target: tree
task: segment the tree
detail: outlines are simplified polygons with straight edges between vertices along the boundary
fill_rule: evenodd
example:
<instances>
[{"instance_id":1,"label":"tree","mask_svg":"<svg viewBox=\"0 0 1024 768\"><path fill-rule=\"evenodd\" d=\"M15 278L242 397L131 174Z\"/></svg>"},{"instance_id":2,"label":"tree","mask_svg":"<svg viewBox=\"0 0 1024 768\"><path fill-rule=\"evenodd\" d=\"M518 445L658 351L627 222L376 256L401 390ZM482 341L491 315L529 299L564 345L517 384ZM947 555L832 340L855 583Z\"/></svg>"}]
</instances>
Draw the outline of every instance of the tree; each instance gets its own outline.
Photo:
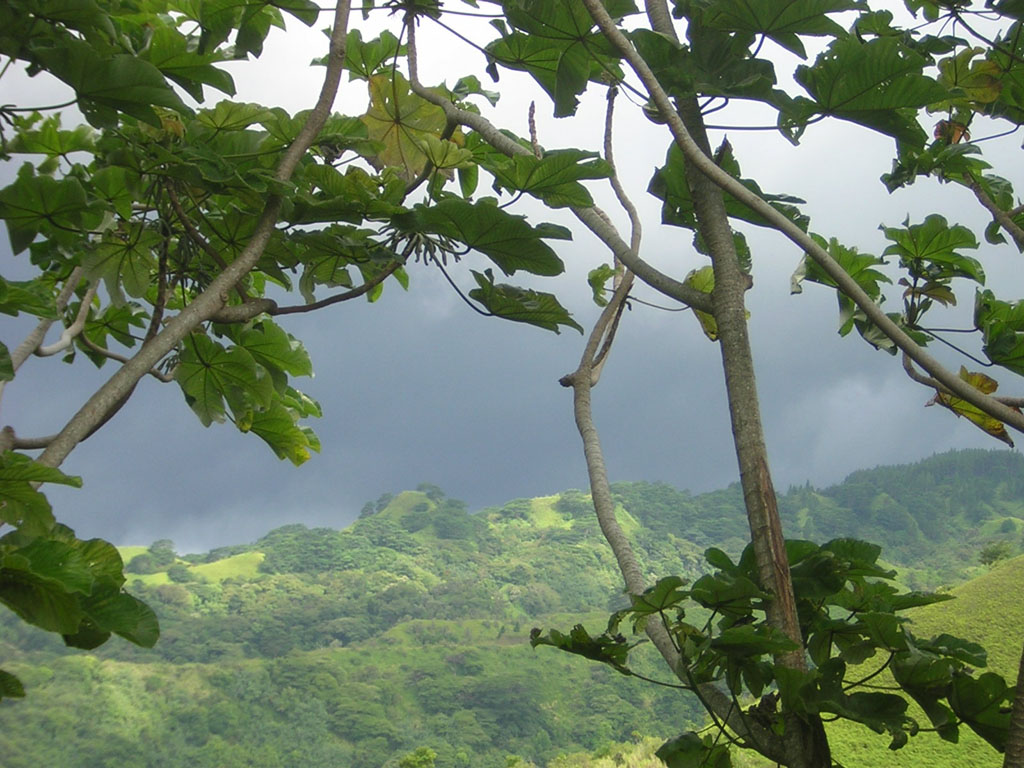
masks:
<instances>
[{"instance_id":1,"label":"tree","mask_svg":"<svg viewBox=\"0 0 1024 768\"><path fill-rule=\"evenodd\" d=\"M81 626L153 641L155 622L144 639L122 614L116 621L89 603L98 582L45 572L30 548L87 547L55 524L30 482L75 482L56 471L71 450L114 414L144 375L177 384L203 424L226 420L258 436L279 456L301 464L319 444L301 420L320 412L290 381L311 371L309 357L276 319L380 292L390 276L404 286L410 257L446 272L468 250L480 252L508 276L521 269L543 277L563 270L549 241L570 237L562 226L529 223L477 191L481 170L497 191L570 211L613 255L589 274L596 301L604 307L576 371L566 376L587 460L595 509L635 602L627 615L644 627L683 687L694 688L732 739L782 764L807 768L831 765L822 713L862 719L865 699L842 698L845 665L859 653L830 641L813 651L804 600L841 601L879 574L873 549L855 545L787 543L781 530L761 424L745 302L753 256L743 231L754 225L780 232L805 256L793 286L812 281L837 289L843 335L855 328L870 344L901 356L908 376L935 392L935 401L1008 443L1008 429L1024 430L1019 400L992 396L998 383L983 373L945 368L924 347L949 335L928 319L955 301L962 279L984 284L975 234L937 214L883 230L892 245L876 257L811 231L800 201L741 178L739 160L726 140L713 150L706 115L744 100L774 113L774 128L795 143L814 122L839 119L895 138L898 156L884 182L891 190L928 176L967 188L994 219L985 237L1024 248L1024 215L1009 181L993 174L969 134L990 121L1021 124L1024 25L1019 1L905 0L910 22L860 0L674 0L646 0L641 15L631 0L508 0L483 4L500 14L498 37L482 48L493 78L503 68L528 72L551 99L556 117L571 117L588 89L609 97L603 152L543 148L537 135L519 137L489 121L481 104L497 98L470 75L450 86L424 86L417 69L417 24L458 22L473 11L432 0L382 2L397 28L364 41L343 0L336 7L322 93L316 107L304 114L230 101L197 108L207 86L230 94L234 85L218 63L259 52L267 31L285 12L310 25L320 12L310 0L236 3L227 8L176 2L88 4L75 13L35 0L15 0L0 11L0 53L65 82L90 125L64 129L57 114L3 107L13 135L3 151L36 157L0 195L0 210L16 253L27 250L40 275L22 284L5 283L4 310L38 315L38 329L6 356L8 381L32 352L88 356L96 364L118 363L118 370L53 438L26 438L6 429L4 449L43 449L35 464L6 453L2 479L20 504L4 507L6 560L39 589L68 596L68 614L48 623L80 645ZM619 323L637 280L694 311L703 332L719 346L752 545L738 564L709 551L717 587L702 593L665 580L647 586L616 519L590 404ZM694 251L711 259L683 275L666 275L641 256L640 218L615 173L612 106L622 90L639 97L650 119L665 126L668 154L649 187L663 202L663 223L694 231ZM1006 765L1021 765L1024 748L1024 680L1011 718L982 721L959 705L969 697L989 713L1011 694L1004 682L985 675L972 687L964 667L981 657L957 644L915 644L941 682L925 687L907 673L901 681L908 694L923 701L939 734L952 738L958 716L1007 752ZM484 268L463 297L486 313L552 330L579 326L552 295L499 282ZM973 329L989 362L1019 374L1024 320L1018 304L987 289L976 294ZM686 652L686 626L668 618L685 598L716 606L730 589L742 589L730 622ZM329 114L343 69L369 85L369 106L361 117ZM631 222L629 240L623 239L582 182L607 178ZM878 588L891 654L909 653L913 639L891 613L910 602ZM686 736L666 746L668 763L727 758L720 744ZM626 666L616 631L604 638L546 639ZM792 95L763 51L774 45L808 62L795 67ZM737 703L744 684L749 692L778 688L778 706L765 694L757 717ZM887 698L888 716L868 723L900 735L914 728ZM30 621L47 626L34 597L21 602L0 589L0 597ZM297 287L307 303L281 306L266 286ZM122 601L120 563L110 558L105 591ZM882 310L886 284L900 286L900 312ZM58 317L66 327L59 342L45 346L43 336ZM929 141L923 110L942 113ZM804 46L810 37L823 46L812 62ZM791 571L817 574L795 586ZM712 683L729 678L731 697ZM851 637L871 634L863 622Z\"/></svg>"}]
</instances>

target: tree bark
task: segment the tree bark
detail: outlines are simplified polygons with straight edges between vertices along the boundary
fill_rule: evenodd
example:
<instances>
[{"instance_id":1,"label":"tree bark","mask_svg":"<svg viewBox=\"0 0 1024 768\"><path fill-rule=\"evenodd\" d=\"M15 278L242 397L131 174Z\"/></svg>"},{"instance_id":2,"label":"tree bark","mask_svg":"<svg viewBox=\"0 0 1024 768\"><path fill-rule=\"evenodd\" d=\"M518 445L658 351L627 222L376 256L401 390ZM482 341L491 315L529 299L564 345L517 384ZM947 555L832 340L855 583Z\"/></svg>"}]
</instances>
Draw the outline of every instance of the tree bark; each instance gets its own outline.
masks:
<instances>
[{"instance_id":1,"label":"tree bark","mask_svg":"<svg viewBox=\"0 0 1024 768\"><path fill-rule=\"evenodd\" d=\"M771 478L763 432L744 298L749 282L740 265L720 188L699 170L687 162L686 172L700 232L711 254L715 282L712 294L713 314L716 322L734 441L746 509L761 587L771 595L766 611L769 624L783 632L801 648L775 657L776 664L791 669L806 670L802 641L776 496ZM820 717L802 718L784 711L785 764L793 768L830 768L832 763L828 741ZM706 155L711 155L702 117L695 98L678 104L679 112L688 131Z\"/></svg>"}]
</instances>

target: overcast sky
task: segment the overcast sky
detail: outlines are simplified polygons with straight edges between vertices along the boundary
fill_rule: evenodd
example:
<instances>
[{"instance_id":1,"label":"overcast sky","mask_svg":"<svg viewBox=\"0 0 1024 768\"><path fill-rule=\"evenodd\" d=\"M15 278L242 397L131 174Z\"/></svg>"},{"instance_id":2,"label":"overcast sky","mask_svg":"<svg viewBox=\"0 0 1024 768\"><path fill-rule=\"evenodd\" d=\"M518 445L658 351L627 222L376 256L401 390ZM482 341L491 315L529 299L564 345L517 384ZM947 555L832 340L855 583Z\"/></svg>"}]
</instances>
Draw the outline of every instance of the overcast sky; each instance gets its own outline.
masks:
<instances>
[{"instance_id":1,"label":"overcast sky","mask_svg":"<svg viewBox=\"0 0 1024 768\"><path fill-rule=\"evenodd\" d=\"M283 523L344 527L368 500L430 481L474 508L586 485L586 473L571 413L571 394L556 382L577 365L584 339L572 329L557 334L477 315L460 302L436 271L412 264L409 292L390 282L378 303L351 302L279 321L308 346L317 376L294 384L323 403L324 418L314 423L324 450L300 469L279 461L260 440L223 424L204 429L185 404L178 388L146 378L124 410L69 457L63 469L86 480L82 490L49 488L57 516L84 537L100 536L127 545L171 538L183 552L248 541ZM776 485L836 483L855 469L919 459L952 448L1001 445L947 411L924 407L930 393L905 378L897 359L870 348L857 337L839 338L835 295L812 284L800 296L789 295L789 277L801 257L796 248L775 234L749 228L756 283L748 298L764 420ZM664 312L638 305L626 316L594 401L611 479L664 481L699 493L737 481L717 347L705 338L691 312ZM892 140L850 125L813 125L798 148L769 132L714 131L713 143L727 132L746 176L757 178L764 190L806 198L813 230L876 254L887 244L877 228L936 211L980 231L987 219L967 191L925 180L890 197L877 179L891 165ZM644 214L643 256L678 277L705 262L692 251L690 232L660 226L659 202L644 193L654 167L663 161L670 138L620 99L617 147L621 176ZM4 392L2 420L23 436L56 431L113 369L95 370L84 357L71 367L54 358L30 360ZM314 101L323 70L304 66L325 41L320 33L295 29L271 36L263 63L232 65L239 91L236 99L301 109ZM523 135L530 92L538 99L539 138L546 147L599 146L604 93L592 87L577 119L557 121L529 79L503 71L497 121ZM554 243L567 266L566 276L533 284L555 292L585 327L597 317L584 276L610 256L590 234L574 225L574 242ZM420 75L427 84L475 72L488 88L482 59L423 28ZM1001 297L1021 296L1020 255L1007 246L984 246L976 253ZM27 104L41 100L39 82L13 83L0 80L3 103ZM338 110L357 115L365 110L365 83L344 83ZM13 349L28 324L0 316L0 338ZM5 237L1 245L5 277L24 276L25 256L12 261ZM536 206L520 209L539 220L573 223L565 214ZM986 144L986 153L1019 154L1019 137ZM593 192L622 227L625 219L596 185ZM732 112L722 119L764 122L764 114ZM1007 392L1022 394L1009 373L998 373ZM482 257L470 254L462 266L487 267ZM969 324L968 305L948 322ZM647 288L636 295L666 305ZM963 361L934 349L955 367Z\"/></svg>"}]
</instances>

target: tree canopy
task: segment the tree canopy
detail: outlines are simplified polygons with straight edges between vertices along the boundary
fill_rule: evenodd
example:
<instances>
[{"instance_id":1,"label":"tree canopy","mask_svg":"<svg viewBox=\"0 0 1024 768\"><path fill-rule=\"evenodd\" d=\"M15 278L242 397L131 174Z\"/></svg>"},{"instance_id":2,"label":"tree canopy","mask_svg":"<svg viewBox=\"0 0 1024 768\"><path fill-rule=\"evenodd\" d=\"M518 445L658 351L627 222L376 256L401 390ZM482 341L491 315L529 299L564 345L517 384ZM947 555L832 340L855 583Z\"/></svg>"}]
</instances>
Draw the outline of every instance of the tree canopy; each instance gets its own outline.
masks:
<instances>
[{"instance_id":1,"label":"tree canopy","mask_svg":"<svg viewBox=\"0 0 1024 768\"><path fill-rule=\"evenodd\" d=\"M542 278L564 271L558 248L572 231L512 212L523 196L569 212L608 249L589 275L596 302L603 307L576 371L565 376L588 463L594 507L634 599L633 624L644 628L683 684L698 691L735 740L791 767L830 765L822 713L857 719L862 708L843 698L844 649L824 640L830 604L863 612L869 608L890 617L852 629L891 653L926 654L942 682L899 679L943 735L952 738L951 711L1019 763L1024 752L1024 690L1013 720L990 714L1012 695L1005 683L965 671L975 657L950 644L913 644L891 615L903 603L863 580L882 577L875 552L855 544L785 544L761 424L745 302L754 254L744 234L752 225L778 231L804 256L792 284L818 283L837 290L841 335L855 330L873 346L901 356L907 375L934 393L934 401L1012 446L1011 430L1024 430L1020 399L994 395L1006 373L1024 374L1024 317L1018 300L985 283L980 240L1024 247L1024 213L1012 184L1013 161L984 153L981 133L1016 132L1024 116L1024 10L1018 0L907 0L899 13L859 0L647 0L642 11L630 0L396 0L323 10L310 0L77 0L13 0L0 9L0 53L9 67L62 82L67 103L0 106L3 158L18 168L0 194L0 210L14 253L33 264L32 279L0 282L0 311L39 319L33 332L0 348L0 379L9 383L32 354L113 368L112 374L53 437L26 436L4 427L0 522L12 529L0 542L0 599L26 620L89 648L115 633L144 646L157 640L153 611L124 592L121 559L105 541L80 541L54 518L38 484L78 482L58 470L65 458L125 404L144 375L177 386L202 425L225 421L262 439L277 456L300 465L321 447L307 420L322 414L293 380L312 374L312 361L281 319L409 284L410 259L440 269L468 303L483 313L553 331L584 330L553 294L507 280L522 272ZM694 312L702 332L719 345L752 546L738 564L709 551L716 589L645 583L615 518L590 401L636 280ZM881 193L926 179L965 186L993 219L981 237L939 211L882 230L890 246L873 255L816 228L797 198L747 180L728 140L709 141L722 127L773 129L793 143L825 121L840 121L892 138L897 152ZM518 136L488 116L497 94L471 73L451 73L443 84L420 82L418 29L435 23L477 48L494 82L504 69L528 73L558 118L572 119L586 98L607 98L607 126L602 147L544 147L536 131ZM259 56L269 31L289 20L314 26L330 17L321 96L305 111L236 101L227 62ZM645 255L636 208L615 173L613 108L619 93L665 130L666 161L653 171L648 191L662 201L662 224L694 232L683 269L660 271ZM707 643L715 662L679 642L693 627L665 618L686 598L719 612L734 592L742 605ZM765 728L707 687L722 678L734 697L776 685L782 703ZM728 760L719 743L685 736L665 753L670 766ZM366 83L366 111L348 116L332 111L343 76ZM594 202L592 183L609 183L631 224L626 236ZM974 291L972 326L950 329L937 319L944 309L965 303L964 291ZM769 126L730 126L735 105L748 101L772 117ZM386 15L390 28L364 40L357 12ZM894 711L891 719L866 723L894 731L894 747L915 727ZM938 343L963 353L963 365L944 365L930 352ZM472 251L487 261L466 275L460 260ZM722 661L722 656L772 659L773 666ZM6 674L0 693L18 696L21 684ZM984 718L963 702L984 697ZM454 509L451 537L467 534ZM52 325L63 326L59 340L45 342ZM821 601L811 622L805 601Z\"/></svg>"}]
</instances>

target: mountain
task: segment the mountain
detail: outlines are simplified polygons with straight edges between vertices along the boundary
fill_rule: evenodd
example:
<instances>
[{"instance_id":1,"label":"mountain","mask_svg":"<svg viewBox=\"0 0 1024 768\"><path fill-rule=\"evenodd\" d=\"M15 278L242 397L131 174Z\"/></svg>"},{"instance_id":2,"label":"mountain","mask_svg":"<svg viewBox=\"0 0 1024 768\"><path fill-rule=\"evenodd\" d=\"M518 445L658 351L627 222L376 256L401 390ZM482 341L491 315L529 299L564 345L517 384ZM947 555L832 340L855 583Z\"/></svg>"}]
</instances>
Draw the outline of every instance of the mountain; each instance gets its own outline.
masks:
<instances>
[{"instance_id":1,"label":"mountain","mask_svg":"<svg viewBox=\"0 0 1024 768\"><path fill-rule=\"evenodd\" d=\"M132 592L151 604L161 616L162 638L152 651L113 641L91 653L66 650L55 638L7 618L0 622L0 655L29 688L27 699L0 701L0 748L7 768L48 764L70 768L343 766L377 768L426 745L435 751L437 768L506 766L511 754L540 765L563 753L604 749L639 737L672 737L700 715L691 699L549 649L531 650L526 640L531 626L566 628L581 621L600 631L610 611L624 604L617 570L582 491L515 501L474 514L433 485L368 502L361 518L344 531L288 524L256 542L179 557L170 542L123 548ZM1024 519L1024 461L1016 453L969 451L936 456L919 464L862 471L829 488L793 487L779 499L785 527L792 538L860 537L885 543L885 555L915 588L971 581L956 588L971 598L922 608L915 622L978 639L981 627L992 627L990 652L999 672L1014 676L1020 618L998 608L1021 588L1017 559L989 571L977 561L982 550L998 543L1002 555L1019 552ZM698 577L708 545L737 553L748 535L738 486L698 496L662 484L630 483L615 485L619 522L633 540L645 575ZM835 737L859 760L860 751L885 740L865 730ZM640 671L665 678L653 658Z\"/></svg>"}]
</instances>

